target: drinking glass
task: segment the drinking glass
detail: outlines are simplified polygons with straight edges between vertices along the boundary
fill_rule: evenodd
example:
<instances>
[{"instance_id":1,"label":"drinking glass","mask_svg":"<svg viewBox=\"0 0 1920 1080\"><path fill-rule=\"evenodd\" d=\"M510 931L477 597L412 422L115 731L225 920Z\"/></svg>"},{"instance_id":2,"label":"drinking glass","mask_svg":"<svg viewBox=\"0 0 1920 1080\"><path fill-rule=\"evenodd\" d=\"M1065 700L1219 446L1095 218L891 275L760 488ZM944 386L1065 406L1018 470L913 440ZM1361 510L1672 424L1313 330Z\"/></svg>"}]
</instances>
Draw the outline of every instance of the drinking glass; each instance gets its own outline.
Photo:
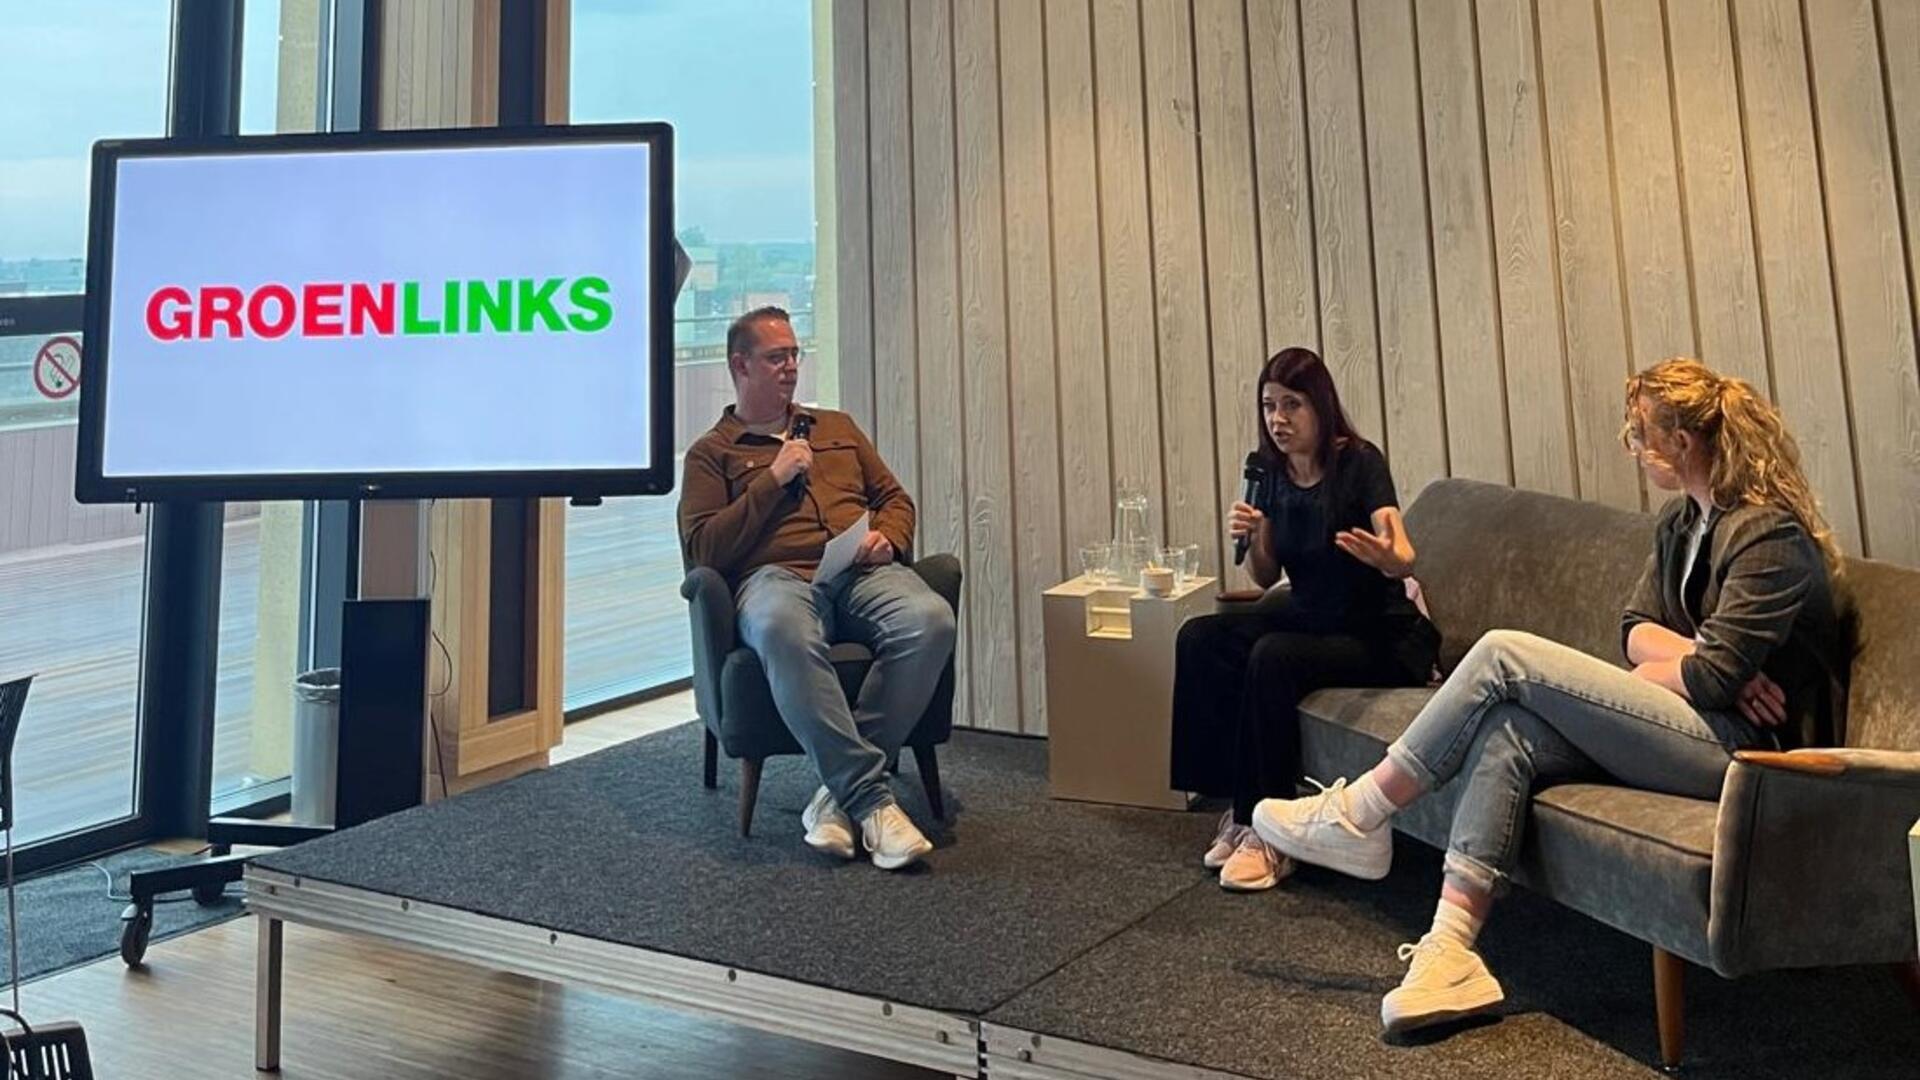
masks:
<instances>
[{"instance_id":1,"label":"drinking glass","mask_svg":"<svg viewBox=\"0 0 1920 1080\"><path fill-rule=\"evenodd\" d=\"M1189 579L1198 577L1202 575L1201 547L1199 543L1190 543L1183 546L1185 554L1185 565Z\"/></svg>"},{"instance_id":2,"label":"drinking glass","mask_svg":"<svg viewBox=\"0 0 1920 1080\"><path fill-rule=\"evenodd\" d=\"M1090 584L1097 585L1109 583L1113 556L1113 546L1111 542L1098 542L1082 546L1079 551L1081 573Z\"/></svg>"},{"instance_id":3,"label":"drinking glass","mask_svg":"<svg viewBox=\"0 0 1920 1080\"><path fill-rule=\"evenodd\" d=\"M1184 587L1188 579L1189 573L1186 548L1178 546L1158 548L1154 556L1154 565L1172 570L1174 575L1174 587L1178 589Z\"/></svg>"}]
</instances>

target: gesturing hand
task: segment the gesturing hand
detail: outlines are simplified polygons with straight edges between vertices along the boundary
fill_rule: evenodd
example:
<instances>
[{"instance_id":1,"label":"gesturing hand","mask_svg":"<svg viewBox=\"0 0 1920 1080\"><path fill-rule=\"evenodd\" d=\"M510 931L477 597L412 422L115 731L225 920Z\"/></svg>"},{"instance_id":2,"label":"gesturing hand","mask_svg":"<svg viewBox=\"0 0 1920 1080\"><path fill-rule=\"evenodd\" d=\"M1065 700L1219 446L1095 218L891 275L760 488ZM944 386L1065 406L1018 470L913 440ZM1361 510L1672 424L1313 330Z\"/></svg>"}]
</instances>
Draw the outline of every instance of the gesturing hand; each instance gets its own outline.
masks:
<instances>
[{"instance_id":1,"label":"gesturing hand","mask_svg":"<svg viewBox=\"0 0 1920 1080\"><path fill-rule=\"evenodd\" d=\"M1407 570L1397 553L1394 538L1388 534L1378 534L1362 528L1350 528L1337 533L1334 538L1336 546L1360 562L1390 577L1402 576Z\"/></svg>"},{"instance_id":2,"label":"gesturing hand","mask_svg":"<svg viewBox=\"0 0 1920 1080\"><path fill-rule=\"evenodd\" d=\"M1783 724L1787 720L1784 692L1764 671L1756 674L1740 689L1736 700L1740 711L1748 720L1761 727L1774 727Z\"/></svg>"}]
</instances>

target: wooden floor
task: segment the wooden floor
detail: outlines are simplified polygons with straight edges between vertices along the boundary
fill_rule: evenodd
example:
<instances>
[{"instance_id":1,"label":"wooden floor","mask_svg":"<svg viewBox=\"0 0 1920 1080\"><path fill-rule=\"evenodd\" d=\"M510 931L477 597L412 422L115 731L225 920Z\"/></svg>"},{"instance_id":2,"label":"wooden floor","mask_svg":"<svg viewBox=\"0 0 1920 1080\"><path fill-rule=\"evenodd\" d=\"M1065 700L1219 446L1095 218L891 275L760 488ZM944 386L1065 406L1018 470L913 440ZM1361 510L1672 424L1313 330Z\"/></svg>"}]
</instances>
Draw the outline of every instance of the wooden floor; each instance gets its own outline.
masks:
<instances>
[{"instance_id":1,"label":"wooden floor","mask_svg":"<svg viewBox=\"0 0 1920 1080\"><path fill-rule=\"evenodd\" d=\"M939 1074L684 1015L625 998L486 971L323 931L289 925L286 941L285 1013L282 1076L295 1080L571 1080L583 1078L918 1080ZM97 1075L115 1080L241 1080L252 1076L255 920L244 917L151 947L145 972L128 972L116 957L31 984L23 990L24 1011L31 1021L79 1020L87 1031ZM691 694L681 694L571 725L558 759L581 755L692 717Z\"/></svg>"}]
</instances>

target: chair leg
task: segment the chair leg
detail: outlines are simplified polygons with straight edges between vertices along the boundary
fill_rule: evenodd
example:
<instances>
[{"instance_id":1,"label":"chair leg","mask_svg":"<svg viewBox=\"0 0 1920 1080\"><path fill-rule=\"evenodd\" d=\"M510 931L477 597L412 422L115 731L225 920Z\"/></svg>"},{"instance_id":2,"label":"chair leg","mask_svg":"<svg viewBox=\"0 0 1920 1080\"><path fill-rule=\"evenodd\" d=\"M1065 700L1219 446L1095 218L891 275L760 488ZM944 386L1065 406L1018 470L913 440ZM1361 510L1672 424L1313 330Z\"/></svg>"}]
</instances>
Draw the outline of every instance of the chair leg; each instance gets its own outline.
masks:
<instances>
[{"instance_id":1,"label":"chair leg","mask_svg":"<svg viewBox=\"0 0 1920 1080\"><path fill-rule=\"evenodd\" d=\"M1670 1072L1680 1066L1684 1036L1684 984L1685 962L1680 958L1655 946L1653 953L1653 963L1658 1033L1662 1066Z\"/></svg>"},{"instance_id":2,"label":"chair leg","mask_svg":"<svg viewBox=\"0 0 1920 1080\"><path fill-rule=\"evenodd\" d=\"M763 759L748 758L741 761L742 766L740 800L740 832L742 837L750 836L750 830L763 769Z\"/></svg>"},{"instance_id":3,"label":"chair leg","mask_svg":"<svg viewBox=\"0 0 1920 1080\"><path fill-rule=\"evenodd\" d=\"M931 745L914 747L914 758L931 811L938 822L946 819L935 746Z\"/></svg>"},{"instance_id":4,"label":"chair leg","mask_svg":"<svg viewBox=\"0 0 1920 1080\"><path fill-rule=\"evenodd\" d=\"M717 762L718 744L713 732L709 730L704 732L703 779L704 787L710 790L717 786Z\"/></svg>"}]
</instances>

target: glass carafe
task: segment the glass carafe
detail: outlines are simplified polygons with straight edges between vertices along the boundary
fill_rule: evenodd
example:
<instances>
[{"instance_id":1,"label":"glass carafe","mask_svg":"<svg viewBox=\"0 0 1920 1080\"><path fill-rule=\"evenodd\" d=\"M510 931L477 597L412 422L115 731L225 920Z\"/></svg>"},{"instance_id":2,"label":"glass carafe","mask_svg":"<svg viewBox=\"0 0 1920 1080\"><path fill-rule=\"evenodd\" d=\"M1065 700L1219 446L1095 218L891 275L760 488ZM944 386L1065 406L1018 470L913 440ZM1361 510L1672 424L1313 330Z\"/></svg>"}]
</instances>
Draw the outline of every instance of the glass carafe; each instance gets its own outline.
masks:
<instances>
[{"instance_id":1,"label":"glass carafe","mask_svg":"<svg viewBox=\"0 0 1920 1080\"><path fill-rule=\"evenodd\" d=\"M1141 571L1149 564L1155 544L1149 519L1149 501L1143 489L1123 484L1116 499L1114 565L1120 584L1131 587L1137 585Z\"/></svg>"}]
</instances>

